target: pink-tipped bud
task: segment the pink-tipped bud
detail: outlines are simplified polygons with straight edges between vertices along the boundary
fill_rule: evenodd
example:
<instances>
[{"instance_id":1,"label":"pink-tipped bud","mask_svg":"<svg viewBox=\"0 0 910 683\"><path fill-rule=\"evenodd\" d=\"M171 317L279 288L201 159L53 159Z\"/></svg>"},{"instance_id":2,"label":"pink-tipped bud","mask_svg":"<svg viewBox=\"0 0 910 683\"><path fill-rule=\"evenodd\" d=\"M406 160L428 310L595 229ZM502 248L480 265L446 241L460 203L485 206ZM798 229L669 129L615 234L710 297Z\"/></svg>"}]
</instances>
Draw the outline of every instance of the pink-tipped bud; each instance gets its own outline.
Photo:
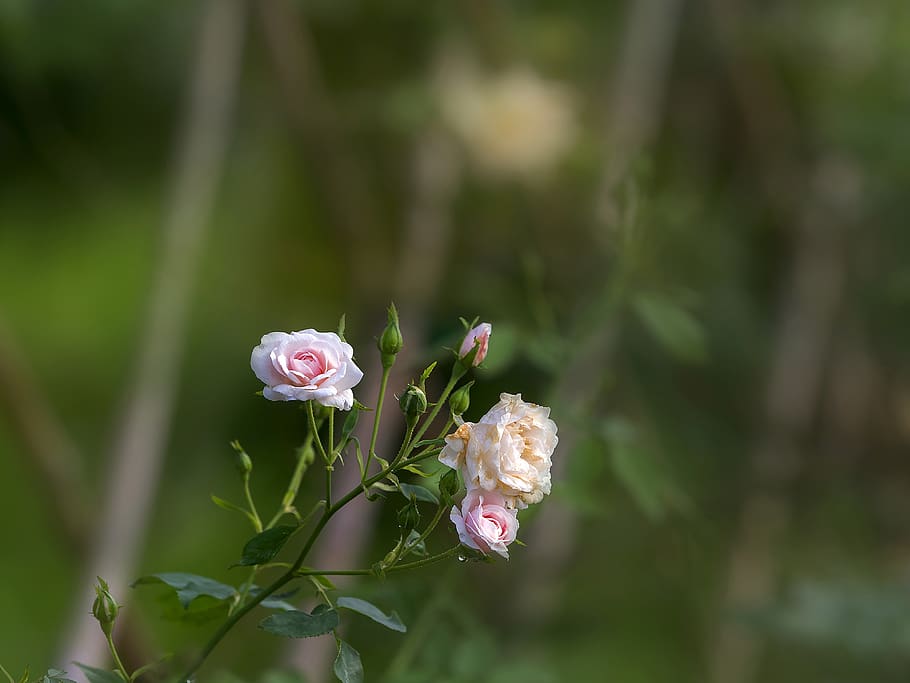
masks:
<instances>
[{"instance_id":1,"label":"pink-tipped bud","mask_svg":"<svg viewBox=\"0 0 910 683\"><path fill-rule=\"evenodd\" d=\"M489 323L481 323L468 331L460 348L459 353L459 357L465 360L470 360L471 365L476 366L480 364L487 355L490 335L492 330L492 325Z\"/></svg>"}]
</instances>

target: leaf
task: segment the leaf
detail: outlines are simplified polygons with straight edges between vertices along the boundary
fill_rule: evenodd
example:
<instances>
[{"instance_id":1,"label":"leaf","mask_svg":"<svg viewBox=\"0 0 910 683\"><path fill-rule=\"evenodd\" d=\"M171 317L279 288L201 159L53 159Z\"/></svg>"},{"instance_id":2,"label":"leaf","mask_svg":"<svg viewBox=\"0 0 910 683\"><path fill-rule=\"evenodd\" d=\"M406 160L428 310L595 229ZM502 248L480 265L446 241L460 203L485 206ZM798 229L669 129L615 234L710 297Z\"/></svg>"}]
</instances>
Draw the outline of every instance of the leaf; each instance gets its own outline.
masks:
<instances>
[{"instance_id":1,"label":"leaf","mask_svg":"<svg viewBox=\"0 0 910 683\"><path fill-rule=\"evenodd\" d=\"M634 308L641 320L658 341L672 354L681 360L692 363L702 363L707 358L707 349L704 331L699 321L686 310L668 299L654 295L640 295L634 299Z\"/></svg>"},{"instance_id":2,"label":"leaf","mask_svg":"<svg viewBox=\"0 0 910 683\"><path fill-rule=\"evenodd\" d=\"M372 484L372 487L383 491L390 492L395 492L400 490L396 485L385 482L376 482Z\"/></svg>"},{"instance_id":3,"label":"leaf","mask_svg":"<svg viewBox=\"0 0 910 683\"><path fill-rule=\"evenodd\" d=\"M444 438L437 438L435 439L427 439L419 441L412 447L415 449L419 449L428 446L443 445L447 444Z\"/></svg>"},{"instance_id":4,"label":"leaf","mask_svg":"<svg viewBox=\"0 0 910 683\"><path fill-rule=\"evenodd\" d=\"M333 670L337 678L344 683L363 683L364 674L360 654L351 646L343 640L339 640L339 651L334 663Z\"/></svg>"},{"instance_id":5,"label":"leaf","mask_svg":"<svg viewBox=\"0 0 910 683\"><path fill-rule=\"evenodd\" d=\"M424 369L420 376L418 386L423 387L430 375L434 370L437 364L437 361L433 361L428 367Z\"/></svg>"},{"instance_id":6,"label":"leaf","mask_svg":"<svg viewBox=\"0 0 910 683\"><path fill-rule=\"evenodd\" d=\"M8 682L9 683L16 683L15 679L14 679L8 671L1 665L0 666L0 673L2 673L6 678Z\"/></svg>"},{"instance_id":7,"label":"leaf","mask_svg":"<svg viewBox=\"0 0 910 683\"><path fill-rule=\"evenodd\" d=\"M411 554L421 557L426 557L428 554L426 547L425 541L420 538L421 534L415 530L411 530L404 544L403 556Z\"/></svg>"},{"instance_id":8,"label":"leaf","mask_svg":"<svg viewBox=\"0 0 910 683\"><path fill-rule=\"evenodd\" d=\"M361 412L358 406L353 406L346 418L342 427L340 444L345 444L347 443L355 429Z\"/></svg>"},{"instance_id":9,"label":"leaf","mask_svg":"<svg viewBox=\"0 0 910 683\"><path fill-rule=\"evenodd\" d=\"M253 566L266 563L275 557L298 527L287 525L282 525L264 531L256 535L245 544L239 566Z\"/></svg>"},{"instance_id":10,"label":"leaf","mask_svg":"<svg viewBox=\"0 0 910 683\"><path fill-rule=\"evenodd\" d=\"M398 615L394 610L388 615L383 612L376 606L369 602L361 599L349 597L339 597L336 602L337 606L351 610L365 616L382 625L392 630L403 633L407 631L407 627L403 623Z\"/></svg>"},{"instance_id":11,"label":"leaf","mask_svg":"<svg viewBox=\"0 0 910 683\"><path fill-rule=\"evenodd\" d=\"M247 510L237 505L219 497L211 493L210 497L213 503L220 508L229 511L238 512L244 515L252 521L254 518L252 514Z\"/></svg>"},{"instance_id":12,"label":"leaf","mask_svg":"<svg viewBox=\"0 0 910 683\"><path fill-rule=\"evenodd\" d=\"M190 604L197 598L201 596L208 596L222 601L234 598L237 594L236 590L232 587L209 578L187 573L171 572L169 573L162 573L141 577L131 585L135 586L162 583L174 589L180 602L184 609L188 609Z\"/></svg>"},{"instance_id":13,"label":"leaf","mask_svg":"<svg viewBox=\"0 0 910 683\"><path fill-rule=\"evenodd\" d=\"M323 635L331 632L338 626L339 620L337 611L333 609L318 609L322 606L317 606L310 615L302 611L290 611L273 614L260 622L259 628L275 635L291 638L305 638Z\"/></svg>"},{"instance_id":14,"label":"leaf","mask_svg":"<svg viewBox=\"0 0 910 683\"><path fill-rule=\"evenodd\" d=\"M71 679L67 678L65 671L58 670L51 668L47 672L41 679L41 683L76 683Z\"/></svg>"},{"instance_id":15,"label":"leaf","mask_svg":"<svg viewBox=\"0 0 910 683\"><path fill-rule=\"evenodd\" d=\"M298 608L283 599L293 596L297 591L296 589L279 595L273 595L263 600L260 604L263 607L270 609L275 609L287 611L296 611ZM254 596L258 595L262 589L256 585L250 587L250 593Z\"/></svg>"},{"instance_id":16,"label":"leaf","mask_svg":"<svg viewBox=\"0 0 910 683\"><path fill-rule=\"evenodd\" d=\"M119 675L113 671L96 668L76 662L76 664L83 672L90 683L124 683L124 679Z\"/></svg>"},{"instance_id":17,"label":"leaf","mask_svg":"<svg viewBox=\"0 0 910 683\"><path fill-rule=\"evenodd\" d=\"M428 478L433 476L433 474L421 469L417 465L411 464L402 468L402 470L412 473L423 478Z\"/></svg>"},{"instance_id":18,"label":"leaf","mask_svg":"<svg viewBox=\"0 0 910 683\"><path fill-rule=\"evenodd\" d=\"M401 493L408 499L414 498L419 501L427 502L439 505L438 497L431 491L423 486L404 483L400 483L399 485Z\"/></svg>"}]
</instances>

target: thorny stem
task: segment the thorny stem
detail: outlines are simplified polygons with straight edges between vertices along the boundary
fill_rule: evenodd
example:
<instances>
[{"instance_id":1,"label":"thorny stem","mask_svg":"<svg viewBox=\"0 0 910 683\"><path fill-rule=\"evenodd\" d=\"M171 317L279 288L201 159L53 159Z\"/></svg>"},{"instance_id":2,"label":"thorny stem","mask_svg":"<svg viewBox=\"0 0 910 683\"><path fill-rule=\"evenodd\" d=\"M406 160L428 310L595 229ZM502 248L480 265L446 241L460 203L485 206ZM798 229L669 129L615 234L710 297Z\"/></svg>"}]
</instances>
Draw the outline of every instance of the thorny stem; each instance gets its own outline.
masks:
<instances>
[{"instance_id":1,"label":"thorny stem","mask_svg":"<svg viewBox=\"0 0 910 683\"><path fill-rule=\"evenodd\" d=\"M282 516L293 511L293 504L298 492L300 484L302 480L303 473L307 466L306 452L310 449L313 438L313 432L308 432L303 443L298 452L297 462L287 490L282 501L282 505L265 528L270 529L280 520Z\"/></svg>"},{"instance_id":2,"label":"thorny stem","mask_svg":"<svg viewBox=\"0 0 910 683\"><path fill-rule=\"evenodd\" d=\"M389 572L413 569L438 562L454 555L461 548L460 544L455 546L435 555L412 562L400 564L385 569L385 572ZM358 575L373 575L377 572L371 569L334 570L300 569L295 574L300 577L309 576L335 576Z\"/></svg>"}]
</instances>

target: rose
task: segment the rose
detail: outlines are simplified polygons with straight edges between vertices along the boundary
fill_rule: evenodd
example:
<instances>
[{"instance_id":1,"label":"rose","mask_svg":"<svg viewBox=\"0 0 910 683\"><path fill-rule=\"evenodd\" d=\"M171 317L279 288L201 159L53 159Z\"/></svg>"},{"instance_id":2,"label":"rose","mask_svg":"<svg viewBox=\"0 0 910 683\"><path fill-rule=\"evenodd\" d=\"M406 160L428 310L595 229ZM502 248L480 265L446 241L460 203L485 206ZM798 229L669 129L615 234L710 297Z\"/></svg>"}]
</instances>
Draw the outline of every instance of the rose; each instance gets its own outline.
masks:
<instances>
[{"instance_id":1,"label":"rose","mask_svg":"<svg viewBox=\"0 0 910 683\"><path fill-rule=\"evenodd\" d=\"M265 385L262 396L271 401L314 400L323 405L350 411L354 401L352 388L359 383L364 374L352 360L353 349L336 334L307 329L293 333L275 332L264 335L259 345L252 350L251 366L255 374Z\"/></svg>"},{"instance_id":2,"label":"rose","mask_svg":"<svg viewBox=\"0 0 910 683\"><path fill-rule=\"evenodd\" d=\"M464 545L487 554L495 552L508 560L507 546L515 540L519 526L517 510L507 508L505 499L497 493L475 489L469 491L462 503L460 511L457 506L453 506L450 513L450 518L456 528L459 538Z\"/></svg>"},{"instance_id":3,"label":"rose","mask_svg":"<svg viewBox=\"0 0 910 683\"><path fill-rule=\"evenodd\" d=\"M502 495L508 507L524 508L531 504L540 502L551 489L551 457L558 441L556 423L548 417L551 409L522 401L521 396L502 393L498 403L476 423L465 422L452 434L445 438L446 444L439 456L439 460L450 467L461 470L468 490L477 489Z\"/></svg>"},{"instance_id":4,"label":"rose","mask_svg":"<svg viewBox=\"0 0 910 683\"><path fill-rule=\"evenodd\" d=\"M490 323L481 323L470 330L469 330L464 339L459 350L459 357L464 358L468 356L476 344L477 350L472 363L475 366L479 365L487 355L490 335L491 335L492 327Z\"/></svg>"}]
</instances>

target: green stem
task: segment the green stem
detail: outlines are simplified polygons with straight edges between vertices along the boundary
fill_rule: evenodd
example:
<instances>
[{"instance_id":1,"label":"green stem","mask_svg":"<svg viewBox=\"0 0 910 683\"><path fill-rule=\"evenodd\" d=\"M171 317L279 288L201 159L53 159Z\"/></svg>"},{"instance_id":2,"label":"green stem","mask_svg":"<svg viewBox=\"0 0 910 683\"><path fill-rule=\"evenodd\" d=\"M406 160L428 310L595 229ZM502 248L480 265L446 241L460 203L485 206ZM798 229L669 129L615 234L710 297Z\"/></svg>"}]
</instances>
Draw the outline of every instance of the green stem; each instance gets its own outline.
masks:
<instances>
[{"instance_id":1,"label":"green stem","mask_svg":"<svg viewBox=\"0 0 910 683\"><path fill-rule=\"evenodd\" d=\"M312 400L306 401L306 407L310 428L317 446L319 452L324 462L328 463L327 454L322 444L321 439L318 433L318 428L315 419L313 404Z\"/></svg>"},{"instance_id":2,"label":"green stem","mask_svg":"<svg viewBox=\"0 0 910 683\"><path fill-rule=\"evenodd\" d=\"M462 365L456 361L451 374L449 381L443 391L421 428L417 433L415 439L417 441L421 440L427 430L436 418L449 395L452 391L457 383L464 375L466 371Z\"/></svg>"},{"instance_id":3,"label":"green stem","mask_svg":"<svg viewBox=\"0 0 910 683\"><path fill-rule=\"evenodd\" d=\"M243 478L243 483L244 495L251 514L251 519L256 533L261 533L263 530L262 522L255 505L250 488L250 473L245 471Z\"/></svg>"},{"instance_id":4,"label":"green stem","mask_svg":"<svg viewBox=\"0 0 910 683\"><path fill-rule=\"evenodd\" d=\"M389 466L352 489L332 505L327 507L314 528L297 558L290 568L268 586L259 592L223 623L210 639L181 680L189 681L219 643L236 624L241 619L264 600L298 576L298 572L323 529L334 515L366 489L385 477L396 468L399 463L407 457L414 443L413 435L415 424L408 424L406 435L398 454ZM399 565L398 569L414 567L430 563L426 560L437 561L455 552L457 547L441 555L414 563ZM316 426L313 419L311 427Z\"/></svg>"},{"instance_id":5,"label":"green stem","mask_svg":"<svg viewBox=\"0 0 910 683\"><path fill-rule=\"evenodd\" d=\"M331 407L328 420L328 464L332 464L334 460L334 419L335 409Z\"/></svg>"},{"instance_id":6,"label":"green stem","mask_svg":"<svg viewBox=\"0 0 910 683\"><path fill-rule=\"evenodd\" d=\"M132 679L120 658L113 641L111 633L106 633L105 636L117 670L123 677L126 682L131 681Z\"/></svg>"},{"instance_id":7,"label":"green stem","mask_svg":"<svg viewBox=\"0 0 910 683\"><path fill-rule=\"evenodd\" d=\"M304 442L299 449L296 466L282 501L281 506L265 528L270 529L280 520L282 516L291 512L301 483L303 474L308 464L306 453L310 449L313 438L313 432L308 432L304 438Z\"/></svg>"},{"instance_id":8,"label":"green stem","mask_svg":"<svg viewBox=\"0 0 910 683\"><path fill-rule=\"evenodd\" d=\"M461 546L457 545L441 553L414 562L399 564L395 566L387 568L386 572L398 571L416 568L435 563L452 556L458 551ZM332 570L300 569L295 574L300 577L309 576L338 576L371 575L375 573L372 569Z\"/></svg>"},{"instance_id":9,"label":"green stem","mask_svg":"<svg viewBox=\"0 0 910 683\"><path fill-rule=\"evenodd\" d=\"M371 461L375 454L375 446L377 441L379 428L387 386L391 370L391 366L383 368L376 409L375 410L373 428L365 466L363 474L365 476L369 469Z\"/></svg>"}]
</instances>

